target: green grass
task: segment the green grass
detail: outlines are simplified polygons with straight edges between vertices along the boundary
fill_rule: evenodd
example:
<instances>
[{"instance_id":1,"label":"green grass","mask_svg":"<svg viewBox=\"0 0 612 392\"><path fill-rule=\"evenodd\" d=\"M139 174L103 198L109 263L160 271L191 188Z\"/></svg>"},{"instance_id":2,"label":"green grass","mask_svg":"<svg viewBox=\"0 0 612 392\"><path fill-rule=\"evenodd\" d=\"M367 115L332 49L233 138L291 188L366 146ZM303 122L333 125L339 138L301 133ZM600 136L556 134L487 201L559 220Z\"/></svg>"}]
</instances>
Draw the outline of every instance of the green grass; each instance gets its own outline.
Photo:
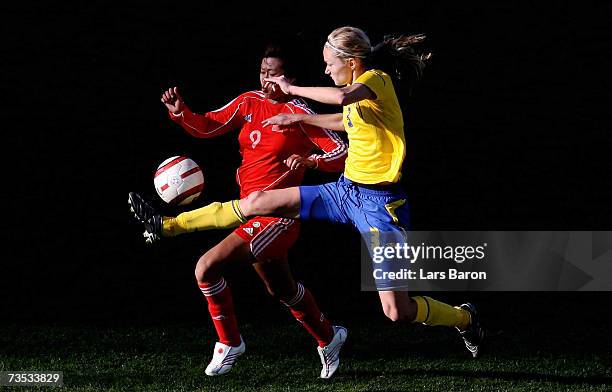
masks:
<instances>
[{"instance_id":1,"label":"green grass","mask_svg":"<svg viewBox=\"0 0 612 392\"><path fill-rule=\"evenodd\" d=\"M578 330L553 336L545 331L553 331L544 326L524 330L524 335L501 329L491 331L485 356L472 361L455 332L442 328L430 328L419 325L396 325L377 318L373 320L348 322L349 338L342 354L341 368L332 380L318 380L320 365L313 341L296 323L261 321L242 326L241 331L247 344L247 351L230 373L221 377L211 378L204 375L203 370L212 352L213 334L209 324L180 324L164 326L128 327L100 327L69 325L16 325L0 326L0 370L59 370L64 372L64 390L79 391L294 391L405 391L416 390L439 391L463 390L484 391L612 391L612 376L608 337L605 325L585 335ZM36 390L22 387L14 390Z\"/></svg>"}]
</instances>

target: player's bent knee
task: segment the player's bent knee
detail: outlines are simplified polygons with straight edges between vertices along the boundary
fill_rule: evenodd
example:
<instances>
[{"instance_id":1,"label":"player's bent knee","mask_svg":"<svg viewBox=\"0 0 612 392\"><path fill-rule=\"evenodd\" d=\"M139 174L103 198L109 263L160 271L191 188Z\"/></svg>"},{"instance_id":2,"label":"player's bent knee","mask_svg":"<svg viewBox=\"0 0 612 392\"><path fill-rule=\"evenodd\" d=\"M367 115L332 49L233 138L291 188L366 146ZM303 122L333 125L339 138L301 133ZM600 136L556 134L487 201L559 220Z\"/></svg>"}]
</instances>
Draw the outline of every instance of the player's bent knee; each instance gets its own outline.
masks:
<instances>
[{"instance_id":1,"label":"player's bent knee","mask_svg":"<svg viewBox=\"0 0 612 392\"><path fill-rule=\"evenodd\" d=\"M218 278L216 275L214 266L215 264L215 258L207 252L199 258L195 270L195 276L198 283L199 284L209 283L213 280L217 280Z\"/></svg>"},{"instance_id":2,"label":"player's bent knee","mask_svg":"<svg viewBox=\"0 0 612 392\"><path fill-rule=\"evenodd\" d=\"M199 261L197 262L194 273L198 284L202 284L206 283L205 279L206 269L205 265Z\"/></svg>"}]
</instances>

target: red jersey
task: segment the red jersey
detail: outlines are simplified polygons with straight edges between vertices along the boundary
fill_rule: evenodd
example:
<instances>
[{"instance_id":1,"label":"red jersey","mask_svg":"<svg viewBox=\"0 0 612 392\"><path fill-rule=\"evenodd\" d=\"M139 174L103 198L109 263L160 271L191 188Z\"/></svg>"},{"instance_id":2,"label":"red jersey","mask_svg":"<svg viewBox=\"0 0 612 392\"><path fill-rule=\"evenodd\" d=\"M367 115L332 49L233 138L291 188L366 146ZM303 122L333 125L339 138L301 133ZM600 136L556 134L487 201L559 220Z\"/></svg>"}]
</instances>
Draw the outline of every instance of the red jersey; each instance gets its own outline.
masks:
<instances>
[{"instance_id":1,"label":"red jersey","mask_svg":"<svg viewBox=\"0 0 612 392\"><path fill-rule=\"evenodd\" d=\"M203 114L194 114L187 107L178 115L170 114L170 118L179 124L192 135L199 138L206 138L218 136L239 128L240 132L238 138L242 160L236 176L242 198L254 191L291 187L300 185L304 175L304 169L291 170L282 162L293 154L314 159L320 171L342 172L347 154L347 145L332 131L301 123L297 123L281 130L269 126L263 127L260 122L281 113L313 113L302 99L294 99L286 103L272 103L259 91L251 91L242 94L220 109ZM323 150L323 154L312 154L315 149Z\"/></svg>"}]
</instances>

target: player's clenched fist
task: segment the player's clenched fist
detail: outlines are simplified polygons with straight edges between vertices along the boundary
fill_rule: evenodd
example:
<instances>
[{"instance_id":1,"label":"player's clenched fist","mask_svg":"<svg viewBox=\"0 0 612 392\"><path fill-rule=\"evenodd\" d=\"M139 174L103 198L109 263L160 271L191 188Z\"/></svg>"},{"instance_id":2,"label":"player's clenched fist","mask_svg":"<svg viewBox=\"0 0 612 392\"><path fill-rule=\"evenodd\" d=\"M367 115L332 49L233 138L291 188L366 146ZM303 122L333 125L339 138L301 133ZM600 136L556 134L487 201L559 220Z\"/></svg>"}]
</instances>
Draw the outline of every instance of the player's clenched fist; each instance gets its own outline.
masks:
<instances>
[{"instance_id":1,"label":"player's clenched fist","mask_svg":"<svg viewBox=\"0 0 612 392\"><path fill-rule=\"evenodd\" d=\"M164 91L161 98L161 102L165 105L170 112L176 115L180 114L184 108L184 102L182 98L178 92L177 87L173 87L165 91Z\"/></svg>"}]
</instances>

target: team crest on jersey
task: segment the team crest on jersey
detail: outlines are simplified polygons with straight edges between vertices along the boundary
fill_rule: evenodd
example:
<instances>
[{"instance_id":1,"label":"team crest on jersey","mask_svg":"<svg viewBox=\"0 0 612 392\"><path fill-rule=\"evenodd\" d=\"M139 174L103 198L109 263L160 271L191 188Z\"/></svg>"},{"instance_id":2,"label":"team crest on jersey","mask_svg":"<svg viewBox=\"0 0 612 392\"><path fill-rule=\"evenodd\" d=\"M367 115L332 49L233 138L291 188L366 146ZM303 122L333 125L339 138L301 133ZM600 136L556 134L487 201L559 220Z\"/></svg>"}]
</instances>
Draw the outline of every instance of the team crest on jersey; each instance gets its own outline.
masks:
<instances>
[{"instance_id":1,"label":"team crest on jersey","mask_svg":"<svg viewBox=\"0 0 612 392\"><path fill-rule=\"evenodd\" d=\"M353 124L350 118L351 110L350 106L349 108L348 106L347 114L346 119L347 117L347 122L349 127L353 127Z\"/></svg>"},{"instance_id":2,"label":"team crest on jersey","mask_svg":"<svg viewBox=\"0 0 612 392\"><path fill-rule=\"evenodd\" d=\"M251 121L252 123L252 114L249 114L245 116L244 119L246 121L250 123Z\"/></svg>"},{"instance_id":3,"label":"team crest on jersey","mask_svg":"<svg viewBox=\"0 0 612 392\"><path fill-rule=\"evenodd\" d=\"M253 222L253 227L255 228L259 228L261 225L261 223L259 222Z\"/></svg>"},{"instance_id":4,"label":"team crest on jersey","mask_svg":"<svg viewBox=\"0 0 612 392\"><path fill-rule=\"evenodd\" d=\"M253 228L249 227L245 228L242 229L251 236L253 236Z\"/></svg>"}]
</instances>

